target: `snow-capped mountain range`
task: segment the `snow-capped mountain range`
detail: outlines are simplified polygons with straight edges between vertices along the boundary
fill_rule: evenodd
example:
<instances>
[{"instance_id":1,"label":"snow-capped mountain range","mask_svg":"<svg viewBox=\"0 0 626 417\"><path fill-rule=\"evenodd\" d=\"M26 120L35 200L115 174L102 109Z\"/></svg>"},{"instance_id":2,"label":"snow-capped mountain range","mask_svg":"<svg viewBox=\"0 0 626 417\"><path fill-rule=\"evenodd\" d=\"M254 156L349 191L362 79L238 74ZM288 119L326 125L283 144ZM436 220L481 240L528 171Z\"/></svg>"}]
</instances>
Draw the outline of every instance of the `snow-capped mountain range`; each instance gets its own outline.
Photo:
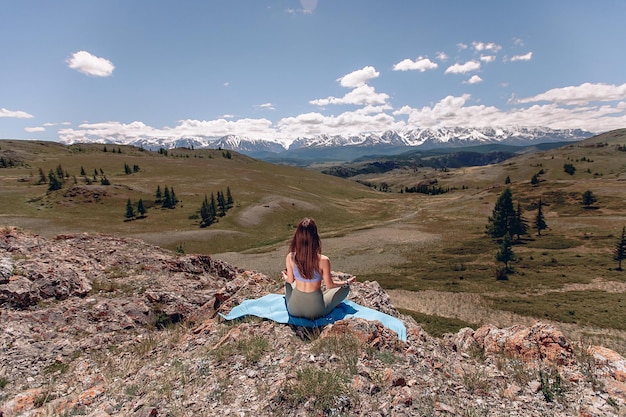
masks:
<instances>
[{"instance_id":1,"label":"snow-capped mountain range","mask_svg":"<svg viewBox=\"0 0 626 417\"><path fill-rule=\"evenodd\" d=\"M446 147L460 147L495 143L522 146L550 142L578 141L593 136L594 133L579 129L556 129L530 127L504 128L435 128L413 129L401 131L393 130L375 133L365 133L347 136L339 135L321 135L297 138L288 145L278 141L231 135L220 137L211 137L199 136L180 138L153 138L145 137L123 138L93 138L88 141L94 143L132 145L152 150L179 148L183 147L198 149L207 148L232 150L260 159L293 159L348 160L357 158L366 154L397 154L413 148L430 149Z\"/></svg>"}]
</instances>

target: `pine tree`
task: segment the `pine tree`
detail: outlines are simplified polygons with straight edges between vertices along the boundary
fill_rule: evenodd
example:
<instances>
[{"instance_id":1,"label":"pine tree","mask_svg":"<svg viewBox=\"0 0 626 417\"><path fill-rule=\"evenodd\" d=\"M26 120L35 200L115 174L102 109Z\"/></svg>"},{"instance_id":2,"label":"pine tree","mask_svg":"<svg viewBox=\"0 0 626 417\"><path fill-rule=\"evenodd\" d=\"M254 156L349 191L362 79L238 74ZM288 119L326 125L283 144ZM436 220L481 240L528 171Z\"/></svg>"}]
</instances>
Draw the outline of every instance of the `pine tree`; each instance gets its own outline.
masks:
<instances>
[{"instance_id":1,"label":"pine tree","mask_svg":"<svg viewBox=\"0 0 626 417\"><path fill-rule=\"evenodd\" d=\"M38 184L43 184L47 183L47 179L42 168L39 168L39 179Z\"/></svg>"},{"instance_id":2,"label":"pine tree","mask_svg":"<svg viewBox=\"0 0 626 417\"><path fill-rule=\"evenodd\" d=\"M597 201L597 199L593 193L592 191L588 190L583 193L582 198L582 204L587 208Z\"/></svg>"},{"instance_id":3,"label":"pine tree","mask_svg":"<svg viewBox=\"0 0 626 417\"><path fill-rule=\"evenodd\" d=\"M234 202L231 192L231 191L229 187L227 187L226 196L226 203L227 209L233 208Z\"/></svg>"},{"instance_id":4,"label":"pine tree","mask_svg":"<svg viewBox=\"0 0 626 417\"><path fill-rule=\"evenodd\" d=\"M170 192L171 203L171 207L174 208L177 204L179 201L174 191L174 189L175 188L171 187Z\"/></svg>"},{"instance_id":5,"label":"pine tree","mask_svg":"<svg viewBox=\"0 0 626 417\"><path fill-rule=\"evenodd\" d=\"M55 173L51 170L50 169L48 176L48 191L52 191L59 190L62 188L63 184L62 179L59 179Z\"/></svg>"},{"instance_id":6,"label":"pine tree","mask_svg":"<svg viewBox=\"0 0 626 417\"><path fill-rule=\"evenodd\" d=\"M487 232L491 237L496 238L503 237L506 233L513 234L512 229L515 222L516 214L514 209L511 190L507 187L499 197L496 203L491 216L488 221Z\"/></svg>"},{"instance_id":7,"label":"pine tree","mask_svg":"<svg viewBox=\"0 0 626 417\"><path fill-rule=\"evenodd\" d=\"M168 208L172 207L172 202L170 192L168 187L166 185L164 188L162 206L164 208Z\"/></svg>"},{"instance_id":8,"label":"pine tree","mask_svg":"<svg viewBox=\"0 0 626 417\"><path fill-rule=\"evenodd\" d=\"M510 176L507 175L506 180L505 178L505 183L506 185L511 184L511 181Z\"/></svg>"},{"instance_id":9,"label":"pine tree","mask_svg":"<svg viewBox=\"0 0 626 417\"><path fill-rule=\"evenodd\" d=\"M124 170L126 175L128 175L132 173L130 166L126 163L124 165Z\"/></svg>"},{"instance_id":10,"label":"pine tree","mask_svg":"<svg viewBox=\"0 0 626 417\"><path fill-rule=\"evenodd\" d=\"M225 200L223 192L219 191L217 193L217 204L219 211L219 213L220 217L225 216L226 212L226 200Z\"/></svg>"},{"instance_id":11,"label":"pine tree","mask_svg":"<svg viewBox=\"0 0 626 417\"><path fill-rule=\"evenodd\" d=\"M140 216L144 216L147 211L142 199L139 199L138 203L137 204L137 212L138 212Z\"/></svg>"},{"instance_id":12,"label":"pine tree","mask_svg":"<svg viewBox=\"0 0 626 417\"><path fill-rule=\"evenodd\" d=\"M515 215L515 220L511 232L517 238L515 239L519 240L523 234L524 235L528 234L528 225L527 221L523 218L521 205L518 201L517 208Z\"/></svg>"},{"instance_id":13,"label":"pine tree","mask_svg":"<svg viewBox=\"0 0 626 417\"><path fill-rule=\"evenodd\" d=\"M539 182L539 178L537 174L534 174L531 179L531 185L537 185Z\"/></svg>"},{"instance_id":14,"label":"pine tree","mask_svg":"<svg viewBox=\"0 0 626 417\"><path fill-rule=\"evenodd\" d=\"M86 174L86 173L83 166L81 166L80 170L80 174L81 176L85 176Z\"/></svg>"},{"instance_id":15,"label":"pine tree","mask_svg":"<svg viewBox=\"0 0 626 417\"><path fill-rule=\"evenodd\" d=\"M57 177L61 180L65 177L65 174L63 169L61 165L59 164L56 168L56 173Z\"/></svg>"},{"instance_id":16,"label":"pine tree","mask_svg":"<svg viewBox=\"0 0 626 417\"><path fill-rule=\"evenodd\" d=\"M496 254L496 261L505 263L505 268L506 272L510 272L510 262L515 260L515 255L512 249L512 245L511 238L508 232L504 236L502 242L498 251Z\"/></svg>"},{"instance_id":17,"label":"pine tree","mask_svg":"<svg viewBox=\"0 0 626 417\"><path fill-rule=\"evenodd\" d=\"M213 193L211 193L210 206L209 204L210 210L211 214L212 212L214 222L217 217L217 207L216 200Z\"/></svg>"},{"instance_id":18,"label":"pine tree","mask_svg":"<svg viewBox=\"0 0 626 417\"><path fill-rule=\"evenodd\" d=\"M160 185L157 185L157 187L155 195L155 203L158 204L162 202L163 195L162 194L161 190Z\"/></svg>"},{"instance_id":19,"label":"pine tree","mask_svg":"<svg viewBox=\"0 0 626 417\"><path fill-rule=\"evenodd\" d=\"M127 201L126 208L126 212L125 216L127 219L131 219L135 217L135 213L134 208L130 199L130 197Z\"/></svg>"},{"instance_id":20,"label":"pine tree","mask_svg":"<svg viewBox=\"0 0 626 417\"><path fill-rule=\"evenodd\" d=\"M542 211L542 206L543 204L540 198L538 205L537 213L535 217L534 224L534 225L537 230L537 235L541 237L541 231L547 228L547 223L546 225L545 220Z\"/></svg>"},{"instance_id":21,"label":"pine tree","mask_svg":"<svg viewBox=\"0 0 626 417\"><path fill-rule=\"evenodd\" d=\"M623 228L620 239L617 244L614 253L613 259L618 262L618 266L617 270L622 271L622 260L626 259L626 227Z\"/></svg>"},{"instance_id":22,"label":"pine tree","mask_svg":"<svg viewBox=\"0 0 626 417\"><path fill-rule=\"evenodd\" d=\"M205 196L200 211L200 215L202 220L201 223L201 227L206 227L211 225L215 220L216 215L214 210L211 206L206 195Z\"/></svg>"}]
</instances>

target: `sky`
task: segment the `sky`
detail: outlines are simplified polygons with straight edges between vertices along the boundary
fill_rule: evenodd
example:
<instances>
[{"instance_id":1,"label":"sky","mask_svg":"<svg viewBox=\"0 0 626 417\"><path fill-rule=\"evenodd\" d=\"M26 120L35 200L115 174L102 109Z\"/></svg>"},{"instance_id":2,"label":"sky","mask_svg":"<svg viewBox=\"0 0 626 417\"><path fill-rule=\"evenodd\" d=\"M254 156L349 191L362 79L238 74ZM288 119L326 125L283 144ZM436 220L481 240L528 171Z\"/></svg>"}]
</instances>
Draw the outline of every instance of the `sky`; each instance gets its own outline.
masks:
<instances>
[{"instance_id":1,"label":"sky","mask_svg":"<svg viewBox=\"0 0 626 417\"><path fill-rule=\"evenodd\" d=\"M219 137L231 134L289 143L299 137L444 127L547 127L557 129L583 129L599 133L626 126L626 0L430 1L408 0L99 0L0 0L0 138L82 142L95 139L176 138L195 136Z\"/></svg>"}]
</instances>

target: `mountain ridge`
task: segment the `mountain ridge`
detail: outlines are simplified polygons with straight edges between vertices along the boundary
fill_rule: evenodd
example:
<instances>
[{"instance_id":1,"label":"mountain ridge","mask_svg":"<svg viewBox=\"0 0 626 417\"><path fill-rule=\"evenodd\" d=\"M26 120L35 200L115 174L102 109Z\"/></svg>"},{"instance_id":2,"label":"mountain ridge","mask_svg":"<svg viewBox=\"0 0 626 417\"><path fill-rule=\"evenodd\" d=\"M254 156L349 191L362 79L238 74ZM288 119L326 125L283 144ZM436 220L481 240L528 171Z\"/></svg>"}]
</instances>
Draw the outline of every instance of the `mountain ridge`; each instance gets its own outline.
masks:
<instances>
[{"instance_id":1,"label":"mountain ridge","mask_svg":"<svg viewBox=\"0 0 626 417\"><path fill-rule=\"evenodd\" d=\"M580 129L554 129L538 127L502 127L468 128L453 127L455 128L434 128L391 130L380 132L368 132L352 135L336 135L324 134L307 137L299 137L287 143L272 139L245 137L231 134L219 137L211 136L191 136L174 139L166 138L135 137L131 138L90 138L87 142L94 143L131 145L151 150L181 148L200 149L204 148L234 150L259 159L284 159L305 160L309 159L328 160L351 160L367 154L378 153L385 155L401 153L412 148L426 149L469 146L480 144L497 143L524 146L537 143L556 142L573 142L592 137L594 133ZM73 140L60 140L61 143L70 144L77 142Z\"/></svg>"}]
</instances>

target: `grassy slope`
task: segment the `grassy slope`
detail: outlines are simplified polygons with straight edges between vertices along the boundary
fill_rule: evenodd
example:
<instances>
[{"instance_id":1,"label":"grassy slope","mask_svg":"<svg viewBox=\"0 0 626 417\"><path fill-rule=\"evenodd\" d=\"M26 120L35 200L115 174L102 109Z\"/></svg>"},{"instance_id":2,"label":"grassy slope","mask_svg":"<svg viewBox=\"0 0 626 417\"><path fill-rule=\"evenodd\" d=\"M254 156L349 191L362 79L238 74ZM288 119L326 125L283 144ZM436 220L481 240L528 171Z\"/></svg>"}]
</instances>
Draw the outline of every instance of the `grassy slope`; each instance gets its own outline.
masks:
<instances>
[{"instance_id":1,"label":"grassy slope","mask_svg":"<svg viewBox=\"0 0 626 417\"><path fill-rule=\"evenodd\" d=\"M50 235L72 231L101 232L141 237L165 247L173 248L182 243L188 252L216 253L222 251L240 251L284 241L294 231L291 227L306 215L312 215L322 225L339 232L360 227L364 223L375 223L392 215L393 205L383 207L377 203L387 197L352 182L293 167L269 164L235 153L228 159L218 150L173 150L166 156L121 145L121 154L111 152L112 146L104 153L102 145L81 145L67 147L48 142L0 141L0 153L9 150L23 160L26 166L0 170L0 224L17 224L41 234ZM200 228L197 220L192 218L197 212L205 195L225 191L229 186L236 205L217 223L208 228ZM37 185L39 168L46 173L60 165L70 176L63 190L47 193L47 185ZM151 207L157 187L173 187L181 202L174 210ZM128 198L135 202L141 198L149 207L146 218L127 222L124 217ZM63 196L73 184L75 175L82 192L103 191L107 194L96 202L87 202L86 198ZM91 179L95 170L103 170L111 185L102 187L98 181L88 187L80 176L81 166ZM124 174L124 164L139 165L140 172L129 175Z\"/></svg>"},{"instance_id":2,"label":"grassy slope","mask_svg":"<svg viewBox=\"0 0 626 417\"><path fill-rule=\"evenodd\" d=\"M395 268L395 272L382 274L373 273L361 278L378 280L384 287L414 290L432 290L438 293L484 293L483 303L502 311L571 323L623 330L626 319L625 273L616 270L616 262L612 260L612 253L622 228L626 223L626 152L617 150L618 145L626 146L626 130L620 130L558 149L524 155L494 166L468 168L443 172L425 169L415 173L400 171L378 176L372 175L359 178L372 183L386 182L399 188L423 180L437 178L441 185L466 189L428 198L420 208L420 215L414 220L420 222L425 231L442 235L441 245L406 251L408 262ZM513 248L518 258L508 281L496 282L494 278L496 266L495 254L499 246L484 234L485 226L497 198L503 190L507 175L512 181L511 187L515 203L520 202L527 220L532 224L538 199L546 203L544 214L549 228L539 238L534 231ZM398 304L423 312L435 312L445 300L436 300L433 307L418 303L405 296ZM585 208L581 203L582 192L590 189L599 200L592 208ZM540 185L532 186L529 179L542 168L544 172ZM616 347L624 353L626 349L626 334L620 334ZM577 169L574 175L565 174L562 166L571 162ZM450 317L462 318L471 323L480 323L487 318L454 316ZM577 290L589 291L589 297L581 297ZM603 147L595 147L595 143L608 143ZM456 306L449 306L448 311L454 311Z\"/></svg>"}]
</instances>

